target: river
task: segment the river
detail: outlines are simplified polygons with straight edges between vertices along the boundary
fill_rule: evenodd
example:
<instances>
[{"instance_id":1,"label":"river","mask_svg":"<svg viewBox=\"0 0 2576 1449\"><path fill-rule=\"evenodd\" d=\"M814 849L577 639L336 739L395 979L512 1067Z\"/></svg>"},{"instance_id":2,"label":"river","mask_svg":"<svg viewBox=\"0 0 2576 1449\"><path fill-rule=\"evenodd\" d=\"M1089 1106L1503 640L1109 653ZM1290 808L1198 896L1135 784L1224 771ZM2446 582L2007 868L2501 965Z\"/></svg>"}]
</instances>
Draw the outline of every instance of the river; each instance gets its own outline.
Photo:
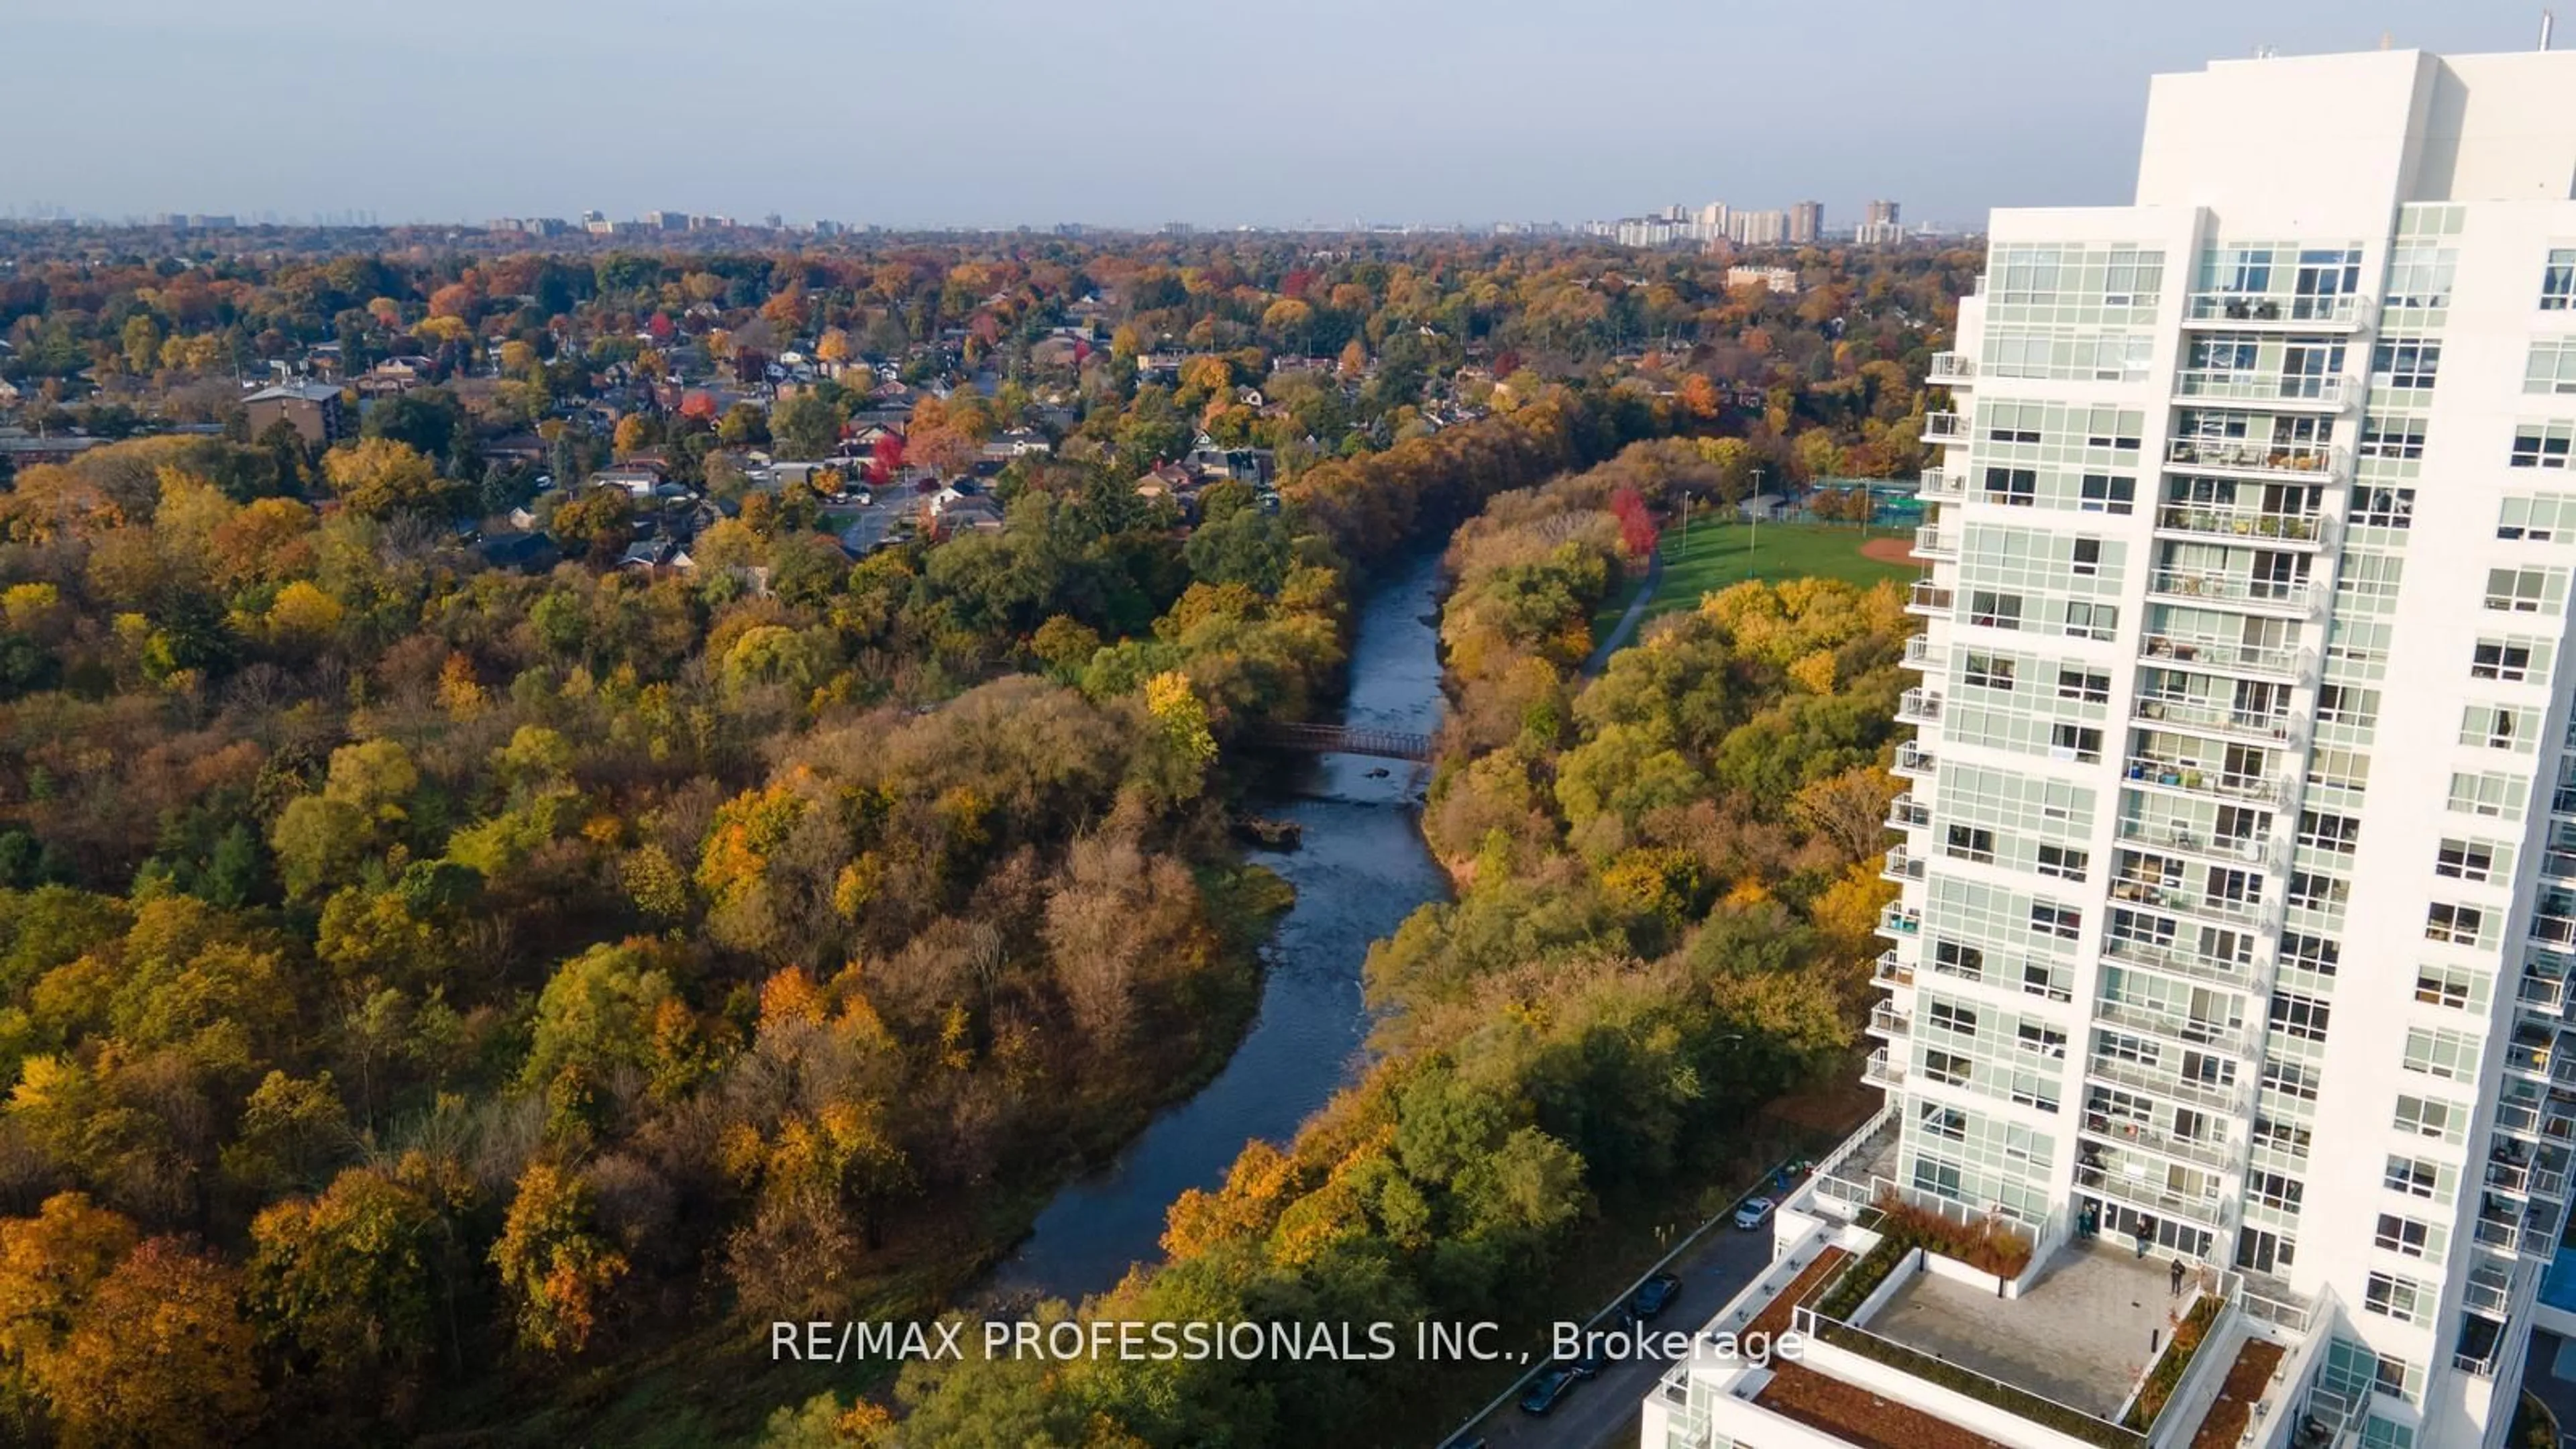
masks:
<instances>
[{"instance_id":1,"label":"river","mask_svg":"<svg viewBox=\"0 0 2576 1449\"><path fill-rule=\"evenodd\" d=\"M1317 758L1301 770L1292 789L1255 805L1262 814L1302 826L1299 849L1250 855L1294 885L1297 895L1268 948L1261 1003L1247 1035L1226 1065L1197 1095L1159 1115L1110 1165L1059 1190L1014 1255L995 1270L987 1290L1006 1299L1036 1294L1076 1301L1114 1286L1133 1262L1156 1259L1167 1208L1185 1189L1215 1187L1251 1139L1285 1143L1307 1117L1353 1076L1368 1028L1360 981L1367 950L1425 901L1445 898L1449 885L1421 840L1416 813L1427 766L1336 755ZM1429 734L1442 708L1434 616L1439 555L1435 550L1405 565L1366 596L1355 631L1343 723Z\"/></svg>"}]
</instances>

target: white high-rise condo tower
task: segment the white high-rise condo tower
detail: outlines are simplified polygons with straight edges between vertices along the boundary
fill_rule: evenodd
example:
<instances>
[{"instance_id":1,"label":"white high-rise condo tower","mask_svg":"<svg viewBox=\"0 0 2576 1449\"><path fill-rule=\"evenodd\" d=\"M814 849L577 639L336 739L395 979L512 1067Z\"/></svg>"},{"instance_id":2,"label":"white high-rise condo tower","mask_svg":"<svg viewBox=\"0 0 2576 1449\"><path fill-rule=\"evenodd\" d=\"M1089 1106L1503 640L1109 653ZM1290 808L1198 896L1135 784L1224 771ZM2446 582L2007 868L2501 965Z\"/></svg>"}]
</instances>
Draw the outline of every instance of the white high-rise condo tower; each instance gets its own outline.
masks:
<instances>
[{"instance_id":1,"label":"white high-rise condo tower","mask_svg":"<svg viewBox=\"0 0 2576 1449\"><path fill-rule=\"evenodd\" d=\"M1955 401L1930 415L1915 615L1895 829L1869 1077L1888 1106L1781 1205L1773 1263L1709 1327L1795 1328L1813 1341L1803 1364L1758 1369L1705 1354L1672 1370L1645 1402L1644 1449L1963 1443L2027 1449L2496 1449L2527 1367L2541 1375L2576 1316L2540 1293L2563 1230L2576 1109L2576 751L2569 740L2576 515L2576 54L2375 53L2223 62L2153 81L2134 205L1995 212L1985 270L1931 376Z\"/></svg>"}]
</instances>

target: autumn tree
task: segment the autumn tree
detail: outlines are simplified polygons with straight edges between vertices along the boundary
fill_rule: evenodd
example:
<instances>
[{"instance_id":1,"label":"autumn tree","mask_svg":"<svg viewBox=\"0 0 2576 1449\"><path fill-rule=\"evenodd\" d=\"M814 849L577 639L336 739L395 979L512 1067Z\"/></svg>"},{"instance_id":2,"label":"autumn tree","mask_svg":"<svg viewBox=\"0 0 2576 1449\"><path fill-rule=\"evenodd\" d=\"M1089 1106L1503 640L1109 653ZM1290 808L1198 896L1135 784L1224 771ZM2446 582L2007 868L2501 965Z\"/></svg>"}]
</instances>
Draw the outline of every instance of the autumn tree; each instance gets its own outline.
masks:
<instances>
[{"instance_id":1,"label":"autumn tree","mask_svg":"<svg viewBox=\"0 0 2576 1449\"><path fill-rule=\"evenodd\" d=\"M324 473L334 493L353 509L369 516L383 517L404 513L447 513L461 494L439 475L432 461L408 444L386 438L369 438L336 447L323 457Z\"/></svg>"},{"instance_id":2,"label":"autumn tree","mask_svg":"<svg viewBox=\"0 0 2576 1449\"><path fill-rule=\"evenodd\" d=\"M591 1341L606 1294L629 1272L629 1262L597 1230L592 1189L580 1174L542 1161L530 1164L522 1175L489 1258L498 1270L521 1348L541 1357L562 1358L578 1355Z\"/></svg>"}]
</instances>

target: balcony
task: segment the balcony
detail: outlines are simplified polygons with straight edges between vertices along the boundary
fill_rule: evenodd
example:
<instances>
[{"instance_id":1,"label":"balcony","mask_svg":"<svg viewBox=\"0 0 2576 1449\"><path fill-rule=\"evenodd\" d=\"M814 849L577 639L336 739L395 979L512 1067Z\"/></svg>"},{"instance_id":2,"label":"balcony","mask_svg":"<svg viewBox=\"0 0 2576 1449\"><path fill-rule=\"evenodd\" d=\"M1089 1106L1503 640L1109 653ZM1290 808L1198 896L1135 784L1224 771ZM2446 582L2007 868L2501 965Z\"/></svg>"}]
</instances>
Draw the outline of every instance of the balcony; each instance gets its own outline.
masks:
<instances>
[{"instance_id":1,"label":"balcony","mask_svg":"<svg viewBox=\"0 0 2576 1449\"><path fill-rule=\"evenodd\" d=\"M1901 778L1920 781L1932 778L1936 770L1936 757L1912 739L1899 744L1890 771Z\"/></svg>"},{"instance_id":2,"label":"balcony","mask_svg":"<svg viewBox=\"0 0 2576 1449\"><path fill-rule=\"evenodd\" d=\"M2148 593L2159 598L2192 605L2211 605L2274 617L2312 619L2322 601L2322 592L2305 579L2273 580L2229 573L2158 569L2149 574Z\"/></svg>"},{"instance_id":3,"label":"balcony","mask_svg":"<svg viewBox=\"0 0 2576 1449\"><path fill-rule=\"evenodd\" d=\"M2155 527L2162 533L2230 542L2312 548L2331 542L2330 521L2320 515L2281 513L2197 503L2167 503L2158 508Z\"/></svg>"},{"instance_id":4,"label":"balcony","mask_svg":"<svg viewBox=\"0 0 2576 1449\"><path fill-rule=\"evenodd\" d=\"M1890 947L1875 960L1872 976L1874 985L1895 989L1910 988L1914 979L1914 966L1901 958L1898 948Z\"/></svg>"},{"instance_id":5,"label":"balcony","mask_svg":"<svg viewBox=\"0 0 2576 1449\"><path fill-rule=\"evenodd\" d=\"M1881 877L1897 884L1920 883L1925 879L1927 861L1921 857L1912 856L1901 844L1887 851L1881 873Z\"/></svg>"},{"instance_id":6,"label":"balcony","mask_svg":"<svg viewBox=\"0 0 2576 1449\"><path fill-rule=\"evenodd\" d=\"M1906 607L1908 613L1926 617L1948 617L1952 611L1954 592L1951 588L1934 584L1929 581L1918 581L1912 587Z\"/></svg>"},{"instance_id":7,"label":"balcony","mask_svg":"<svg viewBox=\"0 0 2576 1449\"><path fill-rule=\"evenodd\" d=\"M2287 782L2271 775L2240 773L2204 768L2186 762L2148 757L2134 757L2127 761L2126 779L2132 784L2176 790L2191 794L2234 801L2252 801L2268 804L2284 803L2288 795Z\"/></svg>"},{"instance_id":8,"label":"balcony","mask_svg":"<svg viewBox=\"0 0 2576 1449\"><path fill-rule=\"evenodd\" d=\"M2122 841L2187 854L2202 860L2226 864L2249 864L2279 868L2286 865L2287 851L2276 844L2268 832L2237 835L2216 835L2173 820L2123 816L2117 821L2115 834Z\"/></svg>"},{"instance_id":9,"label":"balcony","mask_svg":"<svg viewBox=\"0 0 2576 1449\"><path fill-rule=\"evenodd\" d=\"M2220 291L2194 294L2187 298L2184 321L2195 324L2218 324L2233 328L2353 331L2366 320L2360 295L2351 293L2327 295L2278 295Z\"/></svg>"},{"instance_id":10,"label":"balcony","mask_svg":"<svg viewBox=\"0 0 2576 1449\"><path fill-rule=\"evenodd\" d=\"M1929 443L1964 445L1971 441L1971 427L1968 417L1956 411L1945 411L1926 412L1921 435L1922 441Z\"/></svg>"},{"instance_id":11,"label":"balcony","mask_svg":"<svg viewBox=\"0 0 2576 1449\"><path fill-rule=\"evenodd\" d=\"M2161 632L2142 633L2139 657L2153 663L2168 663L2198 670L2247 675L2293 683L2305 682L2313 672L2316 660L2313 652L2286 646L2257 644L2208 636L2183 635Z\"/></svg>"},{"instance_id":12,"label":"balcony","mask_svg":"<svg viewBox=\"0 0 2576 1449\"><path fill-rule=\"evenodd\" d=\"M2502 1315L2507 1312L2512 1290L2510 1263L2481 1258L2464 1281L2462 1304L2470 1309Z\"/></svg>"},{"instance_id":13,"label":"balcony","mask_svg":"<svg viewBox=\"0 0 2576 1449\"><path fill-rule=\"evenodd\" d=\"M1898 722L1922 726L1937 725L1941 715L1943 695L1919 686L1906 690L1901 697L1896 715Z\"/></svg>"},{"instance_id":14,"label":"balcony","mask_svg":"<svg viewBox=\"0 0 2576 1449\"><path fill-rule=\"evenodd\" d=\"M2524 1010L2543 1015L2554 1015L2562 1011L2567 1002L2569 993L2569 977L2561 971L2554 972L2544 965L2544 959L2526 960L2517 988L2517 1002Z\"/></svg>"},{"instance_id":15,"label":"balcony","mask_svg":"<svg viewBox=\"0 0 2576 1449\"><path fill-rule=\"evenodd\" d=\"M1906 830L1927 827L1931 822L1930 806L1917 801L1911 791L1898 794L1890 803L1886 824L1889 829Z\"/></svg>"},{"instance_id":16,"label":"balcony","mask_svg":"<svg viewBox=\"0 0 2576 1449\"><path fill-rule=\"evenodd\" d=\"M2295 722L2287 716L2256 714L2213 701L2174 695L2141 695L2133 701L2132 718L2139 722L2237 739L2287 745L2298 737Z\"/></svg>"},{"instance_id":17,"label":"balcony","mask_svg":"<svg viewBox=\"0 0 2576 1449\"><path fill-rule=\"evenodd\" d=\"M1919 477L1917 495L1920 499L1943 502L1960 502L1966 500L1966 475L1936 468L1924 470Z\"/></svg>"},{"instance_id":18,"label":"balcony","mask_svg":"<svg viewBox=\"0 0 2576 1449\"><path fill-rule=\"evenodd\" d=\"M1892 1059L1890 1049L1884 1047L1871 1054L1864 1066L1863 1083L1887 1089L1902 1089L1906 1082L1907 1066L1901 1059Z\"/></svg>"},{"instance_id":19,"label":"balcony","mask_svg":"<svg viewBox=\"0 0 2576 1449\"><path fill-rule=\"evenodd\" d=\"M2241 1085L2212 1083L2188 1077L2176 1070L2098 1056L2087 1062L2086 1073L2094 1081L2145 1093L2173 1101L2229 1114L2242 1109L2248 1094Z\"/></svg>"},{"instance_id":20,"label":"balcony","mask_svg":"<svg viewBox=\"0 0 2576 1449\"><path fill-rule=\"evenodd\" d=\"M2076 1184L2118 1202L2185 1220L2224 1233L2232 1224L2231 1200L2215 1193L2188 1195L2143 1175L2137 1176L2096 1166L2079 1166L2075 1174Z\"/></svg>"},{"instance_id":21,"label":"balcony","mask_svg":"<svg viewBox=\"0 0 2576 1449\"><path fill-rule=\"evenodd\" d=\"M2210 1140L2181 1138L2142 1123L2088 1110L2083 1120L2082 1135L2118 1148L2141 1150L2218 1171L2233 1171L2236 1165L2235 1145L2224 1138Z\"/></svg>"},{"instance_id":22,"label":"balcony","mask_svg":"<svg viewBox=\"0 0 2576 1449\"><path fill-rule=\"evenodd\" d=\"M1959 541L1956 533L1945 533L1931 525L1916 528L1912 551L1917 558L1940 560L1953 560L1958 556Z\"/></svg>"},{"instance_id":23,"label":"balcony","mask_svg":"<svg viewBox=\"0 0 2576 1449\"><path fill-rule=\"evenodd\" d=\"M2101 954L2110 959L2238 991L2252 990L2254 968L2251 963L2207 955L2171 944L2127 936L2105 935Z\"/></svg>"},{"instance_id":24,"label":"balcony","mask_svg":"<svg viewBox=\"0 0 2576 1449\"><path fill-rule=\"evenodd\" d=\"M2264 900L2230 900L2183 888L2130 879L2115 879L2111 885L2111 899L2122 904L2142 905L2171 914L2186 915L2211 922L2248 929L2276 929L2280 910Z\"/></svg>"},{"instance_id":25,"label":"balcony","mask_svg":"<svg viewBox=\"0 0 2576 1449\"><path fill-rule=\"evenodd\" d=\"M2096 1002L2095 1019L2128 1031L2155 1036L2190 1047L2211 1049L2242 1058L2252 1055L2252 1033L2242 1024L2230 1025L2175 1016L2116 999Z\"/></svg>"},{"instance_id":26,"label":"balcony","mask_svg":"<svg viewBox=\"0 0 2576 1449\"><path fill-rule=\"evenodd\" d=\"M1939 674L1946 671L1948 660L1948 650L1935 645L1923 634L1908 636L1900 662L1901 667L1928 674Z\"/></svg>"},{"instance_id":27,"label":"balcony","mask_svg":"<svg viewBox=\"0 0 2576 1449\"><path fill-rule=\"evenodd\" d=\"M1911 1014L1896 1009L1890 1002L1882 1002L1872 1009L1865 1028L1866 1034L1892 1040L1910 1035Z\"/></svg>"},{"instance_id":28,"label":"balcony","mask_svg":"<svg viewBox=\"0 0 2576 1449\"><path fill-rule=\"evenodd\" d=\"M2308 411L2340 411L2355 395L2349 380L2339 376L2314 376L2284 373L2265 374L2212 370L2187 370L2177 374L2174 392L2178 399L2242 401L2264 407Z\"/></svg>"},{"instance_id":29,"label":"balcony","mask_svg":"<svg viewBox=\"0 0 2576 1449\"><path fill-rule=\"evenodd\" d=\"M1911 940L1919 936L1921 925L1920 911L1900 901L1888 903L1883 909L1876 929L1879 934L1902 940Z\"/></svg>"},{"instance_id":30,"label":"balcony","mask_svg":"<svg viewBox=\"0 0 2576 1449\"><path fill-rule=\"evenodd\" d=\"M2180 437L2169 440L2166 457L2167 463L2195 471L2226 475L2248 475L2267 478L2288 477L2304 482L2324 483L2340 473L2344 459L2343 450L2326 445L2231 438Z\"/></svg>"},{"instance_id":31,"label":"balcony","mask_svg":"<svg viewBox=\"0 0 2576 1449\"><path fill-rule=\"evenodd\" d=\"M1956 386L1972 382L1976 374L1975 358L1950 351L1940 351L1931 355L1926 381L1931 385Z\"/></svg>"}]
</instances>

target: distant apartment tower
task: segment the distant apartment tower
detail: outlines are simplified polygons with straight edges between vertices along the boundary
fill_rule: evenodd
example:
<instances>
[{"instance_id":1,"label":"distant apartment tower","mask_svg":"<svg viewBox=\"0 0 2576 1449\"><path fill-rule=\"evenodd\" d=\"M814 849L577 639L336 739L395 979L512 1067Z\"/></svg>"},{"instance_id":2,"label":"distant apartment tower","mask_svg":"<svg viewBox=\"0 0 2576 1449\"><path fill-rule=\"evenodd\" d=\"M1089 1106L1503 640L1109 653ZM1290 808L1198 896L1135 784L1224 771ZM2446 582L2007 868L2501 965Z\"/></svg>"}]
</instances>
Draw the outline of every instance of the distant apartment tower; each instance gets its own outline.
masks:
<instances>
[{"instance_id":1,"label":"distant apartment tower","mask_svg":"<svg viewBox=\"0 0 2576 1449\"><path fill-rule=\"evenodd\" d=\"M341 389L329 384L290 380L254 391L243 397L248 434L254 441L282 420L291 426L313 448L327 447L348 435Z\"/></svg>"},{"instance_id":2,"label":"distant apartment tower","mask_svg":"<svg viewBox=\"0 0 2576 1449\"><path fill-rule=\"evenodd\" d=\"M1787 214L1778 210L1734 212L1729 219L1729 239L1741 245L1776 245L1786 240L1788 232Z\"/></svg>"},{"instance_id":3,"label":"distant apartment tower","mask_svg":"<svg viewBox=\"0 0 2576 1449\"><path fill-rule=\"evenodd\" d=\"M1793 204L1788 213L1787 241L1793 244L1812 244L1820 239L1823 229L1823 209L1820 202L1804 201Z\"/></svg>"},{"instance_id":4,"label":"distant apartment tower","mask_svg":"<svg viewBox=\"0 0 2576 1449\"><path fill-rule=\"evenodd\" d=\"M1743 1326L1767 1303L1821 1341L1787 1380L1705 1359L1676 1368L1645 1401L1645 1449L1930 1441L1929 1423L2012 1449L2499 1449L2522 1381L2576 1336L2576 1296L2541 1281L2560 1249L2576 1111L2576 763L2570 735L2576 523L2576 55L2380 53L2227 62L2153 81L2134 205L1995 212L1984 272L1930 376L1958 400L1925 421L1942 463L1927 474L1907 690L1885 875L1902 893L1884 912L1869 1079L1888 1106L1781 1206L1773 1268L1711 1324ZM2012 1227L2035 1252L2003 1280L1935 1252L1880 1255L1861 1279L1838 1277L1883 1240L1871 1207Z\"/></svg>"},{"instance_id":5,"label":"distant apartment tower","mask_svg":"<svg viewBox=\"0 0 2576 1449\"><path fill-rule=\"evenodd\" d=\"M1855 231L1855 241L1862 245L1886 245L1901 242L1905 236L1899 214L1899 203L1891 200L1873 200L1867 204L1865 219Z\"/></svg>"}]
</instances>

